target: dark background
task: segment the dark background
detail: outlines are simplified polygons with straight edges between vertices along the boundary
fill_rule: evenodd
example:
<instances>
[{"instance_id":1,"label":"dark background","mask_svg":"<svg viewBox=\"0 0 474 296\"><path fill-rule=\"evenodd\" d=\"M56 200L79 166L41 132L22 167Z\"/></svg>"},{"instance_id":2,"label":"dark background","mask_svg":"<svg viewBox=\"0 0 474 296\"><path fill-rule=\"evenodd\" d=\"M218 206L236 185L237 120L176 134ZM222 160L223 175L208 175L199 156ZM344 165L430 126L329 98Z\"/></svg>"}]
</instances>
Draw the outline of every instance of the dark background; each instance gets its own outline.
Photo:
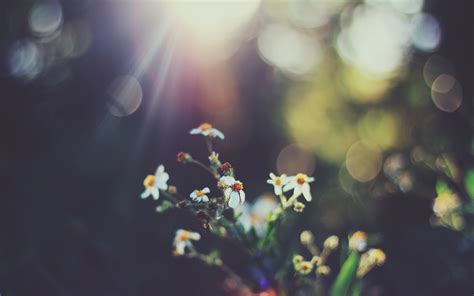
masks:
<instances>
[{"instance_id":1,"label":"dark background","mask_svg":"<svg viewBox=\"0 0 474 296\"><path fill-rule=\"evenodd\" d=\"M73 76L60 84L51 86L43 76L31 81L22 81L10 76L5 65L1 67L0 172L2 181L0 199L0 292L2 296L33 295L216 295L224 293L219 285L222 274L198 263L170 256L174 230L180 227L201 231L200 225L183 212L173 211L157 216L154 201L140 199L143 177L153 172L158 164L164 163L171 176L171 183L186 192L193 189L188 180L205 185L210 180L197 169L183 167L175 162L175 153L184 150L205 158L205 145L196 137L188 136L188 131L202 121L214 122L198 107L201 96L197 81L199 74L186 67L170 67L168 79L153 71L166 61L166 51L157 55L141 80L144 96L141 106L133 115L121 118L108 114L106 87L113 77L126 73L136 47L132 37L117 28L116 12L132 9L133 4L91 1L86 5L80 1L63 1L64 19L81 17L90 22L95 38L87 53L66 62ZM387 252L387 265L369 275L366 295L472 295L474 291L474 244L460 233L430 226L431 201L414 193L394 193L393 197L375 201L379 215L368 220L360 219L353 225L344 224L337 234L344 234L358 227L383 234L381 246ZM247 196L255 196L269 189L262 187L269 171L274 171L275 154L289 142L275 124L272 111L279 102L268 103L267 97L279 92L272 83L273 70L257 57L255 41L249 40L229 62L239 69L238 86L243 95L241 124L247 133L244 144L234 147L217 144L222 156L233 163L246 185ZM471 142L472 133L473 33L473 7L471 1L429 1L424 8L439 18L444 36L439 52L453 63L459 81L464 87L463 116L438 115L446 120L446 127L462 168L472 165ZM29 34L25 17L32 1L0 2L0 57L7 57L9 45L16 39ZM316 186L325 187L332 177L330 165L322 162L316 171ZM238 251L224 244L223 253L238 269L245 270ZM148 94L156 91L156 79L167 79L160 90L159 100ZM187 63L186 50L181 49L173 61L182 65ZM205 249L219 242L211 237L198 244ZM309 211L298 228L306 228L313 219ZM427 186L434 184L435 176L427 174L422 177ZM335 201L350 207L350 201ZM12 31L12 18L16 29Z\"/></svg>"}]
</instances>

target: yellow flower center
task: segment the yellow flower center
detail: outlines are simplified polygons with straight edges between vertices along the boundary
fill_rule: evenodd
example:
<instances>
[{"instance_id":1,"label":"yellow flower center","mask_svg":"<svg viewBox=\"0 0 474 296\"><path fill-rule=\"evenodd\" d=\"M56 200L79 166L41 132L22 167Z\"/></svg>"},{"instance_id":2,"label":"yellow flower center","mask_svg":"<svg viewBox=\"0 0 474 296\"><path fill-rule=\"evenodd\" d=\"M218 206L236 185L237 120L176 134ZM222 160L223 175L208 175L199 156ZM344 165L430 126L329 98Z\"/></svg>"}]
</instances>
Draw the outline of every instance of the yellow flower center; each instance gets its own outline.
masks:
<instances>
[{"instance_id":1,"label":"yellow flower center","mask_svg":"<svg viewBox=\"0 0 474 296\"><path fill-rule=\"evenodd\" d=\"M198 128L203 131L207 131L211 129L212 129L213 126L211 124L207 123L202 123Z\"/></svg>"},{"instance_id":2,"label":"yellow flower center","mask_svg":"<svg viewBox=\"0 0 474 296\"><path fill-rule=\"evenodd\" d=\"M152 175L148 175L144 180L144 182L143 183L146 188L151 187L156 183L156 177Z\"/></svg>"},{"instance_id":3,"label":"yellow flower center","mask_svg":"<svg viewBox=\"0 0 474 296\"><path fill-rule=\"evenodd\" d=\"M296 179L297 183L301 185L304 184L307 180L307 175L300 173L296 175Z\"/></svg>"},{"instance_id":4,"label":"yellow flower center","mask_svg":"<svg viewBox=\"0 0 474 296\"><path fill-rule=\"evenodd\" d=\"M205 194L205 192L198 190L194 191L196 192L196 196L199 197L206 195Z\"/></svg>"},{"instance_id":5,"label":"yellow flower center","mask_svg":"<svg viewBox=\"0 0 474 296\"><path fill-rule=\"evenodd\" d=\"M179 236L178 239L178 240L182 241L186 241L189 240L191 233L188 231L182 231Z\"/></svg>"},{"instance_id":6,"label":"yellow flower center","mask_svg":"<svg viewBox=\"0 0 474 296\"><path fill-rule=\"evenodd\" d=\"M243 187L243 183L239 182L237 182L232 185L232 190L234 191L238 191L243 190L244 186Z\"/></svg>"},{"instance_id":7,"label":"yellow flower center","mask_svg":"<svg viewBox=\"0 0 474 296\"><path fill-rule=\"evenodd\" d=\"M276 177L274 180L274 184L277 186L281 186L283 182L281 178L280 177Z\"/></svg>"},{"instance_id":8,"label":"yellow flower center","mask_svg":"<svg viewBox=\"0 0 474 296\"><path fill-rule=\"evenodd\" d=\"M302 262L301 264L300 262L300 269L303 271L307 271L311 269L311 265L306 262Z\"/></svg>"},{"instance_id":9,"label":"yellow flower center","mask_svg":"<svg viewBox=\"0 0 474 296\"><path fill-rule=\"evenodd\" d=\"M298 210L304 209L305 205L302 203L299 202L294 204L294 208Z\"/></svg>"}]
</instances>

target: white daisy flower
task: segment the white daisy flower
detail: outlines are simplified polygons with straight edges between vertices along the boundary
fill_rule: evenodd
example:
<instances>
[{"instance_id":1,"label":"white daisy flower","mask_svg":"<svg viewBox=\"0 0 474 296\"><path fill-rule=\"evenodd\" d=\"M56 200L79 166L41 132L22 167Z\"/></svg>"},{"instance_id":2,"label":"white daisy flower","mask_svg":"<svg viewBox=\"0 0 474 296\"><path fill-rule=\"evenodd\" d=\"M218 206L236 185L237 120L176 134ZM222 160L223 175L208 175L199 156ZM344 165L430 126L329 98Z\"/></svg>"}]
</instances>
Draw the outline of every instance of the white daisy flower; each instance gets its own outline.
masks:
<instances>
[{"instance_id":1,"label":"white daisy flower","mask_svg":"<svg viewBox=\"0 0 474 296\"><path fill-rule=\"evenodd\" d=\"M167 183L169 179L169 174L164 171L164 167L165 166L161 165L157 168L155 175L149 175L145 178L143 183L145 187L145 191L141 194L141 198L145 199L146 198L151 195L152 195L155 200L159 200L159 190L167 190L168 186Z\"/></svg>"},{"instance_id":2,"label":"white daisy flower","mask_svg":"<svg viewBox=\"0 0 474 296\"><path fill-rule=\"evenodd\" d=\"M234 177L228 176L222 176L219 180L217 186L222 189L225 189L233 185L236 181Z\"/></svg>"},{"instance_id":3,"label":"white daisy flower","mask_svg":"<svg viewBox=\"0 0 474 296\"><path fill-rule=\"evenodd\" d=\"M209 200L207 194L210 193L210 189L207 187L206 187L201 190L194 190L190 195L191 199L196 202L208 202Z\"/></svg>"},{"instance_id":4,"label":"white daisy flower","mask_svg":"<svg viewBox=\"0 0 474 296\"><path fill-rule=\"evenodd\" d=\"M229 207L234 208L236 208L240 203L240 205L244 203L245 201L245 193L243 190L244 187L242 182L238 181L237 181L232 177L228 177L224 180L222 180L225 177L221 177L221 182L228 186L224 191L224 195L226 199L228 202ZM232 179L233 179L233 183L229 183ZM228 183L226 183L227 180Z\"/></svg>"},{"instance_id":5,"label":"white daisy flower","mask_svg":"<svg viewBox=\"0 0 474 296\"><path fill-rule=\"evenodd\" d=\"M196 128L195 128L190 131L190 134L194 135L196 134L200 134L206 137L219 138L223 140L224 138L224 134L220 131L217 129L213 128L213 126L211 124L207 123L203 123Z\"/></svg>"},{"instance_id":6,"label":"white daisy flower","mask_svg":"<svg viewBox=\"0 0 474 296\"><path fill-rule=\"evenodd\" d=\"M283 193L282 188L282 187L288 183L287 176L286 174L282 174L281 176L277 176L273 173L269 173L270 179L267 180L267 183L273 185L275 195L279 196L280 195Z\"/></svg>"},{"instance_id":7,"label":"white daisy flower","mask_svg":"<svg viewBox=\"0 0 474 296\"><path fill-rule=\"evenodd\" d=\"M192 249L193 247L191 240L195 240L196 241L200 240L201 237L199 233L195 232L193 232L181 229L177 229L173 244L174 248L174 254L177 255L184 255L186 251L186 249Z\"/></svg>"},{"instance_id":8,"label":"white daisy flower","mask_svg":"<svg viewBox=\"0 0 474 296\"><path fill-rule=\"evenodd\" d=\"M293 194L290 200L294 200L300 196L301 195L305 196L304 197L308 202L312 200L309 183L314 181L314 177L309 177L305 174L300 173L295 176L288 177L288 182L287 184L283 186L283 191L286 192L290 190L294 189Z\"/></svg>"}]
</instances>

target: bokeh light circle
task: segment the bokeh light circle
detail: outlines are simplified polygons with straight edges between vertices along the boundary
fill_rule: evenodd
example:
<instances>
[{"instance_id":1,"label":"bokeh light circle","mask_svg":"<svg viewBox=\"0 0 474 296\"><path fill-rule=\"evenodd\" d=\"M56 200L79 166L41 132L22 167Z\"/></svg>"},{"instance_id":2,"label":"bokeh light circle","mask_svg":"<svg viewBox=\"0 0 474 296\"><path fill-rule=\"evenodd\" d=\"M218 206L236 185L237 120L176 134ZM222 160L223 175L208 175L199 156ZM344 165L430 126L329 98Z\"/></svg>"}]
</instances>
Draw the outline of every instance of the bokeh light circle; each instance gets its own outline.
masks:
<instances>
[{"instance_id":1,"label":"bokeh light circle","mask_svg":"<svg viewBox=\"0 0 474 296\"><path fill-rule=\"evenodd\" d=\"M438 46L441 40L441 29L438 20L434 17L428 14L420 14L415 16L414 16L411 22L411 37L413 45L417 48L423 51L428 52L435 50Z\"/></svg>"},{"instance_id":2,"label":"bokeh light circle","mask_svg":"<svg viewBox=\"0 0 474 296\"><path fill-rule=\"evenodd\" d=\"M110 99L107 103L108 111L113 115L118 117L122 117L127 116L133 113L137 110L141 103L143 94L141 85L135 77L128 75L120 76L114 79L109 86L108 91L109 96L110 94Z\"/></svg>"},{"instance_id":3,"label":"bokeh light circle","mask_svg":"<svg viewBox=\"0 0 474 296\"><path fill-rule=\"evenodd\" d=\"M20 78L28 79L32 79L36 77L42 71L43 65L42 55L41 48L37 44L32 41L28 40L21 40L14 42L9 51L8 60L8 65L10 73L14 76Z\"/></svg>"},{"instance_id":4,"label":"bokeh light circle","mask_svg":"<svg viewBox=\"0 0 474 296\"><path fill-rule=\"evenodd\" d=\"M315 158L313 154L308 150L300 146L295 144L291 144L282 149L279 154L277 160L277 170L279 174L295 175L298 173L304 173L308 175L312 175L314 171L315 167Z\"/></svg>"},{"instance_id":5,"label":"bokeh light circle","mask_svg":"<svg viewBox=\"0 0 474 296\"><path fill-rule=\"evenodd\" d=\"M431 96L434 103L440 110L447 112L454 112L460 107L462 103L463 95L462 88L458 81L452 76L447 74L441 74L434 80L431 91Z\"/></svg>"},{"instance_id":6,"label":"bokeh light circle","mask_svg":"<svg viewBox=\"0 0 474 296\"><path fill-rule=\"evenodd\" d=\"M266 62L279 68L286 73L297 75L302 75L310 73L313 69L321 60L321 50L318 42L307 35L282 24L272 24L265 27L260 33L258 40L258 47L260 55Z\"/></svg>"},{"instance_id":7,"label":"bokeh light circle","mask_svg":"<svg viewBox=\"0 0 474 296\"><path fill-rule=\"evenodd\" d=\"M367 142L358 141L351 146L347 152L345 161L346 167L351 176L356 180L360 182L367 182L375 178L378 174L382 167L383 158L381 150L375 145Z\"/></svg>"},{"instance_id":8,"label":"bokeh light circle","mask_svg":"<svg viewBox=\"0 0 474 296\"><path fill-rule=\"evenodd\" d=\"M426 62L423 69L423 77L427 86L431 87L434 81L439 75L444 74L453 74L454 71L453 66L448 60L441 56L437 55L432 55Z\"/></svg>"},{"instance_id":9,"label":"bokeh light circle","mask_svg":"<svg viewBox=\"0 0 474 296\"><path fill-rule=\"evenodd\" d=\"M60 28L63 21L63 14L61 6L58 1L51 0L40 2L33 6L31 10L28 22L30 28L33 33L39 36L46 36L50 35L54 33Z\"/></svg>"}]
</instances>

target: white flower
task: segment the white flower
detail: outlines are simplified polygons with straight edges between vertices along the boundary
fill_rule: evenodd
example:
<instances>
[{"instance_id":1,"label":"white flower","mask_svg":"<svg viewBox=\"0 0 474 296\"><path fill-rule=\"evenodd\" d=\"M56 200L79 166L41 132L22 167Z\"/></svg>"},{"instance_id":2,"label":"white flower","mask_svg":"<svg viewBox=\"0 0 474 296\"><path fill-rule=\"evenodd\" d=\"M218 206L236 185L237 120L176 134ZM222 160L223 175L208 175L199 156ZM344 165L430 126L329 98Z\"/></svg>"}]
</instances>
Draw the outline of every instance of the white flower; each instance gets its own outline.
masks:
<instances>
[{"instance_id":1,"label":"white flower","mask_svg":"<svg viewBox=\"0 0 474 296\"><path fill-rule=\"evenodd\" d=\"M243 190L243 183L239 181L237 181L232 177L227 177L225 180L223 176L220 180L223 183L228 187L224 190L224 195L228 202L229 207L234 208L236 208L240 203L240 205L244 203L245 199L245 193Z\"/></svg>"},{"instance_id":2,"label":"white flower","mask_svg":"<svg viewBox=\"0 0 474 296\"><path fill-rule=\"evenodd\" d=\"M297 198L301 195L305 196L304 197L308 202L312 200L309 183L314 181L314 177L309 177L305 174L300 173L295 176L288 177L288 183L283 187L283 191L286 192L290 190L294 189L292 197L289 199L294 200Z\"/></svg>"},{"instance_id":3,"label":"white flower","mask_svg":"<svg viewBox=\"0 0 474 296\"><path fill-rule=\"evenodd\" d=\"M195 232L193 232L181 229L177 229L173 244L174 248L174 251L175 255L184 255L187 248L188 249L192 249L193 247L191 240L195 240L196 241L200 240L201 237L199 233Z\"/></svg>"},{"instance_id":4,"label":"white flower","mask_svg":"<svg viewBox=\"0 0 474 296\"><path fill-rule=\"evenodd\" d=\"M141 194L141 198L146 198L151 195L152 195L155 200L159 200L159 190L167 190L168 187L167 182L169 179L169 174L164 171L164 167L165 166L161 165L157 168L155 175L149 175L145 178L143 183L145 187L145 191Z\"/></svg>"},{"instance_id":5,"label":"white flower","mask_svg":"<svg viewBox=\"0 0 474 296\"><path fill-rule=\"evenodd\" d=\"M224 138L224 134L220 131L217 129L213 128L213 126L211 124L207 123L203 123L196 128L195 128L190 131L190 134L194 135L196 134L200 134L204 136L209 137L215 138L217 137L223 140Z\"/></svg>"},{"instance_id":6,"label":"white flower","mask_svg":"<svg viewBox=\"0 0 474 296\"><path fill-rule=\"evenodd\" d=\"M264 195L259 197L251 204L245 203L239 208L240 212L237 214L238 220L242 225L247 232L253 227L258 237L262 237L264 235L267 218L268 218L270 214L275 212L278 207L278 204L273 195L269 194Z\"/></svg>"},{"instance_id":7,"label":"white flower","mask_svg":"<svg viewBox=\"0 0 474 296\"><path fill-rule=\"evenodd\" d=\"M234 177L228 176L224 176L220 178L220 181L227 187L229 187L233 185L236 181Z\"/></svg>"},{"instance_id":8,"label":"white flower","mask_svg":"<svg viewBox=\"0 0 474 296\"><path fill-rule=\"evenodd\" d=\"M201 190L194 190L190 195L191 199L196 202L208 202L209 200L208 196L206 194L210 193L210 189L207 187L206 187Z\"/></svg>"},{"instance_id":9,"label":"white flower","mask_svg":"<svg viewBox=\"0 0 474 296\"><path fill-rule=\"evenodd\" d=\"M282 188L282 187L288 183L288 180L286 174L282 174L281 176L277 176L273 173L269 173L270 179L266 180L268 184L272 184L274 188L274 191L275 195L279 196L280 195L283 193Z\"/></svg>"}]
</instances>

